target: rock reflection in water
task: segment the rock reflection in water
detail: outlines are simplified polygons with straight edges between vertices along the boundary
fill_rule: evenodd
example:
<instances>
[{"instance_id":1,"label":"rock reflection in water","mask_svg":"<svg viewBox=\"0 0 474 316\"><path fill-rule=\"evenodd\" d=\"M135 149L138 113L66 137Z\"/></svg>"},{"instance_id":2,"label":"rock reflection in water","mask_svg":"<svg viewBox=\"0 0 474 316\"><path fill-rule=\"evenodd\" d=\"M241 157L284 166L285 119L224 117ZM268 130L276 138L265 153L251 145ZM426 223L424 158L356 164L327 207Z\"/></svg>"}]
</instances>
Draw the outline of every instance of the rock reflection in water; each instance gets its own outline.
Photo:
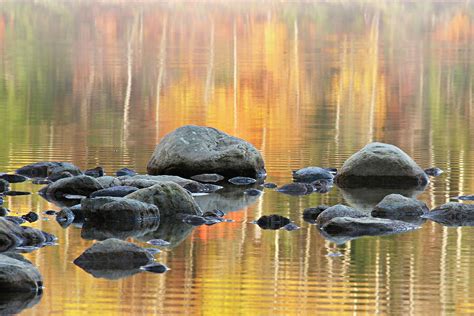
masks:
<instances>
[{"instance_id":1,"label":"rock reflection in water","mask_svg":"<svg viewBox=\"0 0 474 316\"><path fill-rule=\"evenodd\" d=\"M81 238L89 240L97 240L101 241L110 238L115 238L123 240L131 237L134 238L138 238L158 230L160 223L159 219L154 221L134 222L116 222L112 223L108 222L103 222L99 223L95 222L85 222L81 231Z\"/></svg>"},{"instance_id":2,"label":"rock reflection in water","mask_svg":"<svg viewBox=\"0 0 474 316\"><path fill-rule=\"evenodd\" d=\"M400 194L406 197L415 198L425 190L426 186L416 187L402 189L380 188L339 188L340 191L344 199L351 207L355 208L364 212L370 213L377 204L386 196L393 193Z\"/></svg>"},{"instance_id":3,"label":"rock reflection in water","mask_svg":"<svg viewBox=\"0 0 474 316\"><path fill-rule=\"evenodd\" d=\"M158 229L138 237L136 238L145 242L155 239L160 239L168 241L170 243L168 248L173 248L177 246L181 243L190 235L192 231L195 227L185 223L180 219L173 216L166 217L162 217Z\"/></svg>"},{"instance_id":4,"label":"rock reflection in water","mask_svg":"<svg viewBox=\"0 0 474 316\"><path fill-rule=\"evenodd\" d=\"M0 296L0 315L12 315L17 314L28 308L35 306L40 301L42 297L42 293L31 292L27 293L6 293L2 292Z\"/></svg>"},{"instance_id":5,"label":"rock reflection in water","mask_svg":"<svg viewBox=\"0 0 474 316\"><path fill-rule=\"evenodd\" d=\"M254 203L258 200L260 196L245 194L245 191L249 189L248 186L244 188L226 185L225 187L217 192L206 195L198 196L193 197L203 212L210 211L217 209L227 212L236 211L244 208Z\"/></svg>"}]
</instances>

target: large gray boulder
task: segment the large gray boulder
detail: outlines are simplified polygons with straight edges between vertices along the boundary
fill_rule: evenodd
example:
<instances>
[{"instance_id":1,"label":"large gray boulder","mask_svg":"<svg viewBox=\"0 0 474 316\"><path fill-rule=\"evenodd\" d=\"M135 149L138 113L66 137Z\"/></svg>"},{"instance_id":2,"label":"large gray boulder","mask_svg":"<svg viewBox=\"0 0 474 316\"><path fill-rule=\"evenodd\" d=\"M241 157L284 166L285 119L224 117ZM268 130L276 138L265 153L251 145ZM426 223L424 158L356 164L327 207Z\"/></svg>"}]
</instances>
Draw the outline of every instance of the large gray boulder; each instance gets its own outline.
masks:
<instances>
[{"instance_id":1,"label":"large gray boulder","mask_svg":"<svg viewBox=\"0 0 474 316\"><path fill-rule=\"evenodd\" d=\"M23 226L8 220L4 218L0 218L0 252L8 251L20 247L41 247L48 243L53 242L57 239L52 235L31 227Z\"/></svg>"},{"instance_id":2,"label":"large gray boulder","mask_svg":"<svg viewBox=\"0 0 474 316\"><path fill-rule=\"evenodd\" d=\"M423 170L417 165L415 161L399 148L393 145L381 143L370 143L349 158L344 164L335 179L337 185L341 187L347 187L351 188L358 187L379 187L402 188L425 186L428 182L428 177Z\"/></svg>"},{"instance_id":3,"label":"large gray boulder","mask_svg":"<svg viewBox=\"0 0 474 316\"><path fill-rule=\"evenodd\" d=\"M341 204L337 204L326 209L317 216L316 220L316 224L320 227L324 226L327 222L334 218L339 217L347 217L356 218L367 217L368 215L360 211L347 206Z\"/></svg>"},{"instance_id":4,"label":"large gray boulder","mask_svg":"<svg viewBox=\"0 0 474 316\"><path fill-rule=\"evenodd\" d=\"M141 189L126 196L126 198L132 199L156 205L160 211L160 216L165 217L181 213L193 215L199 215L203 214L190 193L174 182L161 182L151 187L142 189Z\"/></svg>"},{"instance_id":5,"label":"large gray boulder","mask_svg":"<svg viewBox=\"0 0 474 316\"><path fill-rule=\"evenodd\" d=\"M46 197L52 200L59 200L64 199L66 195L75 195L88 196L92 193L99 190L103 189L103 186L94 178L89 176L81 175L80 176L70 177L61 179L55 182L50 184L41 190L40 193Z\"/></svg>"},{"instance_id":6,"label":"large gray boulder","mask_svg":"<svg viewBox=\"0 0 474 316\"><path fill-rule=\"evenodd\" d=\"M113 238L96 243L85 251L77 258L74 261L75 264L96 277L101 277L111 279L115 279L131 275L135 273L140 272L139 268L155 261L153 256L145 249L132 243Z\"/></svg>"},{"instance_id":7,"label":"large gray boulder","mask_svg":"<svg viewBox=\"0 0 474 316\"><path fill-rule=\"evenodd\" d=\"M402 221L369 217L362 217L358 218L350 217L334 217L319 228L330 236L343 236L353 238L363 236L373 236L391 234L401 233L417 229L419 226Z\"/></svg>"},{"instance_id":8,"label":"large gray boulder","mask_svg":"<svg viewBox=\"0 0 474 316\"><path fill-rule=\"evenodd\" d=\"M150 221L154 222L159 221L160 216L160 212L158 207L152 204L139 201L135 199L119 197L98 197L94 198L86 198L81 201L81 209L86 220L96 222L124 222L137 223Z\"/></svg>"},{"instance_id":9,"label":"large gray boulder","mask_svg":"<svg viewBox=\"0 0 474 316\"><path fill-rule=\"evenodd\" d=\"M395 219L404 219L420 217L422 215L428 212L429 210L428 206L423 202L416 199L410 198L405 197L399 194L390 194L385 197L381 202L376 205L371 213L372 217Z\"/></svg>"},{"instance_id":10,"label":"large gray boulder","mask_svg":"<svg viewBox=\"0 0 474 316\"><path fill-rule=\"evenodd\" d=\"M466 204L454 202L449 202L436 208L420 217L431 220L446 226L474 226L474 204Z\"/></svg>"},{"instance_id":11,"label":"large gray boulder","mask_svg":"<svg viewBox=\"0 0 474 316\"><path fill-rule=\"evenodd\" d=\"M35 293L41 289L43 283L41 275L37 268L19 254L0 254L0 293Z\"/></svg>"},{"instance_id":12,"label":"large gray boulder","mask_svg":"<svg viewBox=\"0 0 474 316\"><path fill-rule=\"evenodd\" d=\"M207 173L216 173L229 178L237 176L245 176L255 178L260 178L264 177L266 173L262 156L256 148L251 144L239 138L234 137L227 134L214 128L189 125L179 128L164 137L157 146L148 164L147 169L148 173L152 175L165 174L182 176L188 178L192 176Z\"/></svg>"}]
</instances>

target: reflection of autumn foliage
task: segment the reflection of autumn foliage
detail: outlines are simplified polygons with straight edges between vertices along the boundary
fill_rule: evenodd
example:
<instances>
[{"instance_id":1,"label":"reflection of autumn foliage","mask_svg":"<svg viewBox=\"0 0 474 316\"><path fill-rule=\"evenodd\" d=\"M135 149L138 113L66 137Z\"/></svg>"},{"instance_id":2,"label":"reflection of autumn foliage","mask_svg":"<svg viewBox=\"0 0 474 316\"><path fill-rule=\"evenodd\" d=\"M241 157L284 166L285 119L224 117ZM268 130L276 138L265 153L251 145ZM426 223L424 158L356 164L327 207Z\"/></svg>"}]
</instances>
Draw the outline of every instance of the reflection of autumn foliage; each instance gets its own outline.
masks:
<instances>
[{"instance_id":1,"label":"reflection of autumn foliage","mask_svg":"<svg viewBox=\"0 0 474 316\"><path fill-rule=\"evenodd\" d=\"M441 24L435 29L434 36L437 40L444 41L457 42L466 42L474 40L474 23L469 15L463 12L459 12L453 16L446 22Z\"/></svg>"}]
</instances>

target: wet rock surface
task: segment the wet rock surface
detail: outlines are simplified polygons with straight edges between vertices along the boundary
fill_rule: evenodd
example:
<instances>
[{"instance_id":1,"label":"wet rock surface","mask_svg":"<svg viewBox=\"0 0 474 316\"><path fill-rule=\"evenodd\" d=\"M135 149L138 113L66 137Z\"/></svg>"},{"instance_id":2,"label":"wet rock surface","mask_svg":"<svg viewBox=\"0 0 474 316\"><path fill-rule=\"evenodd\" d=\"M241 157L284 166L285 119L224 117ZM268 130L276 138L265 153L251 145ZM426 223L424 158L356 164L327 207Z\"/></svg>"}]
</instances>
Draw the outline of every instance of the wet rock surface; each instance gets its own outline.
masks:
<instances>
[{"instance_id":1,"label":"wet rock surface","mask_svg":"<svg viewBox=\"0 0 474 316\"><path fill-rule=\"evenodd\" d=\"M436 208L420 217L431 220L443 225L448 226L474 226L474 204L466 204L453 202L449 202Z\"/></svg>"},{"instance_id":2,"label":"wet rock surface","mask_svg":"<svg viewBox=\"0 0 474 316\"><path fill-rule=\"evenodd\" d=\"M312 193L316 191L313 185L308 183L289 183L291 184L286 184L278 188L276 191L282 193L289 195L297 196L300 195L307 195Z\"/></svg>"},{"instance_id":3,"label":"wet rock surface","mask_svg":"<svg viewBox=\"0 0 474 316\"><path fill-rule=\"evenodd\" d=\"M224 180L224 176L214 173L210 174L205 174L195 175L191 177L191 179L196 181L209 183L213 183L218 182Z\"/></svg>"},{"instance_id":4,"label":"wet rock surface","mask_svg":"<svg viewBox=\"0 0 474 316\"><path fill-rule=\"evenodd\" d=\"M111 187L93 192L90 196L91 198L98 197L108 196L111 197L123 197L138 190L138 188L130 186L115 186Z\"/></svg>"},{"instance_id":5,"label":"wet rock surface","mask_svg":"<svg viewBox=\"0 0 474 316\"><path fill-rule=\"evenodd\" d=\"M439 168L436 167L430 168L424 170L425 173L429 176L436 177L440 176L443 172L444 171Z\"/></svg>"},{"instance_id":6,"label":"wet rock surface","mask_svg":"<svg viewBox=\"0 0 474 316\"><path fill-rule=\"evenodd\" d=\"M156 219L143 221L105 221L101 222L91 221L86 221L81 228L81 238L88 240L97 240L102 241L110 238L114 238L122 240L125 240L129 238L140 238L157 230L160 224L160 219Z\"/></svg>"},{"instance_id":7,"label":"wet rock surface","mask_svg":"<svg viewBox=\"0 0 474 316\"><path fill-rule=\"evenodd\" d=\"M228 182L234 185L250 185L256 183L257 181L256 179L248 177L244 177L238 176L240 177L234 177L228 180Z\"/></svg>"},{"instance_id":8,"label":"wet rock surface","mask_svg":"<svg viewBox=\"0 0 474 316\"><path fill-rule=\"evenodd\" d=\"M251 144L241 139L229 135L214 128L189 125L179 128L164 137L157 146L148 164L147 169L148 173L152 175L161 174L166 174L190 177L197 174L216 173L228 177L243 176L257 178L265 175L264 161L259 151Z\"/></svg>"},{"instance_id":9,"label":"wet rock surface","mask_svg":"<svg viewBox=\"0 0 474 316\"><path fill-rule=\"evenodd\" d=\"M154 263L141 267L141 270L154 273L160 273L158 274L164 273L169 270L168 269L167 266L160 263Z\"/></svg>"},{"instance_id":10,"label":"wet rock surface","mask_svg":"<svg viewBox=\"0 0 474 316\"><path fill-rule=\"evenodd\" d=\"M151 204L156 205L160 211L160 216L164 217L181 213L193 215L201 215L201 210L192 197L187 191L175 183L173 182L161 182L151 187L138 190L126 196L126 198L132 199Z\"/></svg>"},{"instance_id":11,"label":"wet rock surface","mask_svg":"<svg viewBox=\"0 0 474 316\"><path fill-rule=\"evenodd\" d=\"M20 183L26 181L28 178L25 176L20 175L16 174L0 174L0 179L2 179L10 183Z\"/></svg>"},{"instance_id":12,"label":"wet rock surface","mask_svg":"<svg viewBox=\"0 0 474 316\"><path fill-rule=\"evenodd\" d=\"M417 218L429 211L429 209L425 203L421 201L412 198L408 198L403 196L399 194L391 194L386 196L383 200L376 205L371 213L372 217L395 219L400 219L400 220L413 218Z\"/></svg>"},{"instance_id":13,"label":"wet rock surface","mask_svg":"<svg viewBox=\"0 0 474 316\"><path fill-rule=\"evenodd\" d=\"M351 188L358 187L382 187L399 188L423 186L428 182L428 177L424 171L407 154L397 147L389 144L379 143L370 143L349 158L344 164L335 179L336 184L341 187L347 187Z\"/></svg>"},{"instance_id":14,"label":"wet rock surface","mask_svg":"<svg viewBox=\"0 0 474 316\"><path fill-rule=\"evenodd\" d=\"M122 168L116 171L116 175L117 177L124 176L133 176L137 174L137 172L131 169L127 168Z\"/></svg>"},{"instance_id":15,"label":"wet rock surface","mask_svg":"<svg viewBox=\"0 0 474 316\"><path fill-rule=\"evenodd\" d=\"M306 208L303 212L303 219L307 222L311 224L316 224L316 220L319 215L325 210L331 206L325 205L319 205L315 207Z\"/></svg>"},{"instance_id":16,"label":"wet rock surface","mask_svg":"<svg viewBox=\"0 0 474 316\"><path fill-rule=\"evenodd\" d=\"M105 175L104 169L101 167L99 166L92 169L89 169L84 171L84 175L85 175L97 178Z\"/></svg>"},{"instance_id":17,"label":"wet rock surface","mask_svg":"<svg viewBox=\"0 0 474 316\"><path fill-rule=\"evenodd\" d=\"M0 193L5 192L9 190L9 182L3 179L0 179Z\"/></svg>"}]
</instances>

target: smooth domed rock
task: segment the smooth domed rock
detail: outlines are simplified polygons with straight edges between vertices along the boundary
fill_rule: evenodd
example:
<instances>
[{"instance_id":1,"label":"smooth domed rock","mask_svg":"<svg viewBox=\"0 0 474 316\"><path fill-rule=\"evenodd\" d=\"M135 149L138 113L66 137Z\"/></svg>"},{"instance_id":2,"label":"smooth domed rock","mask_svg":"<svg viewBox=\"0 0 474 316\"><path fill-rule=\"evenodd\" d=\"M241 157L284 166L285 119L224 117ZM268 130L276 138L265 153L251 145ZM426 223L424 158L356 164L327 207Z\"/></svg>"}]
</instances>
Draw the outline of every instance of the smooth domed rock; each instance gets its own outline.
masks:
<instances>
[{"instance_id":1,"label":"smooth domed rock","mask_svg":"<svg viewBox=\"0 0 474 316\"><path fill-rule=\"evenodd\" d=\"M0 193L5 192L9 190L9 182L5 180L1 179L0 180Z\"/></svg>"},{"instance_id":2,"label":"smooth domed rock","mask_svg":"<svg viewBox=\"0 0 474 316\"><path fill-rule=\"evenodd\" d=\"M153 262L154 260L153 256L143 248L132 243L113 238L97 242L91 247L82 253L79 257L74 260L74 264L80 267L87 272L92 274L97 277L102 277L114 279L136 273L139 268Z\"/></svg>"},{"instance_id":3,"label":"smooth domed rock","mask_svg":"<svg viewBox=\"0 0 474 316\"><path fill-rule=\"evenodd\" d=\"M316 220L316 224L321 227L327 223L330 220L337 217L345 217L358 218L367 217L368 215L360 211L347 206L342 204L338 204L328 208L320 213Z\"/></svg>"},{"instance_id":4,"label":"smooth domed rock","mask_svg":"<svg viewBox=\"0 0 474 316\"><path fill-rule=\"evenodd\" d=\"M155 205L135 199L122 197L97 197L95 198L88 198L81 201L81 209L86 220L97 222L139 222L159 220L160 216L159 208Z\"/></svg>"},{"instance_id":5,"label":"smooth domed rock","mask_svg":"<svg viewBox=\"0 0 474 316\"><path fill-rule=\"evenodd\" d=\"M192 176L191 179L196 181L209 183L213 183L218 182L224 180L224 176L217 174L213 173L211 174L201 174Z\"/></svg>"},{"instance_id":6,"label":"smooth domed rock","mask_svg":"<svg viewBox=\"0 0 474 316\"><path fill-rule=\"evenodd\" d=\"M39 162L37 163L30 164L16 170L16 173L22 175L26 176L30 178L45 178L55 173L60 173L66 171L70 173L74 176L82 174L82 172L79 168L74 165L70 163L64 162Z\"/></svg>"},{"instance_id":7,"label":"smooth domed rock","mask_svg":"<svg viewBox=\"0 0 474 316\"><path fill-rule=\"evenodd\" d=\"M417 165L415 161L399 148L393 145L381 143L370 143L353 155L345 162L340 171L336 176L335 180L338 186L351 188L358 187L380 187L401 188L422 186L428 184L428 177L422 169Z\"/></svg>"},{"instance_id":8,"label":"smooth domed rock","mask_svg":"<svg viewBox=\"0 0 474 316\"><path fill-rule=\"evenodd\" d=\"M164 217L181 213L193 215L201 215L202 213L192 196L185 189L173 182L161 182L151 187L138 190L126 196L126 198L133 199L147 203L154 204L159 208L161 217Z\"/></svg>"},{"instance_id":9,"label":"smooth domed rock","mask_svg":"<svg viewBox=\"0 0 474 316\"><path fill-rule=\"evenodd\" d=\"M214 128L189 125L179 128L164 137L157 146L148 164L147 169L148 173L152 175L161 174L166 174L190 177L197 174L212 173L216 173L228 177L243 176L257 178L261 178L266 174L263 159L261 155L253 145L241 139L229 135Z\"/></svg>"},{"instance_id":10,"label":"smooth domed rock","mask_svg":"<svg viewBox=\"0 0 474 316\"><path fill-rule=\"evenodd\" d=\"M60 171L62 172L57 172L50 174L47 179L51 182L55 182L61 179L74 177L74 175L67 171Z\"/></svg>"},{"instance_id":11,"label":"smooth domed rock","mask_svg":"<svg viewBox=\"0 0 474 316\"><path fill-rule=\"evenodd\" d=\"M89 169L84 171L84 175L86 175L97 178L100 177L104 176L105 174L103 167L99 166L96 167L91 169Z\"/></svg>"},{"instance_id":12,"label":"smooth domed rock","mask_svg":"<svg viewBox=\"0 0 474 316\"><path fill-rule=\"evenodd\" d=\"M96 191L103 189L102 185L96 180L98 179L88 176L82 175L68 178L61 179L55 182L50 184L45 188L41 191L46 197L50 197L52 199L64 199L65 195L69 194L76 195L90 196L90 194Z\"/></svg>"},{"instance_id":13,"label":"smooth domed rock","mask_svg":"<svg viewBox=\"0 0 474 316\"><path fill-rule=\"evenodd\" d=\"M104 189L114 187L123 185L122 184L120 179L110 176L100 176L102 177L97 177L96 179L101 185Z\"/></svg>"},{"instance_id":14,"label":"smooth domed rock","mask_svg":"<svg viewBox=\"0 0 474 316\"><path fill-rule=\"evenodd\" d=\"M325 168L317 167L308 167L297 170L292 171L293 179L296 182L304 182L309 183L314 182L314 181L323 179L328 180L333 180L334 176L331 172L331 171Z\"/></svg>"},{"instance_id":15,"label":"smooth domed rock","mask_svg":"<svg viewBox=\"0 0 474 316\"><path fill-rule=\"evenodd\" d=\"M317 217L324 211L330 207L331 206L325 205L319 205L315 207L306 208L303 212L303 219L307 222L312 223L310 224L315 224L316 222Z\"/></svg>"},{"instance_id":16,"label":"smooth domed rock","mask_svg":"<svg viewBox=\"0 0 474 316\"><path fill-rule=\"evenodd\" d=\"M41 290L43 283L41 275L37 268L31 264L31 262L27 260L20 255L16 254L7 254L9 255L0 254L0 291L2 294L13 293L34 293Z\"/></svg>"},{"instance_id":17,"label":"smooth domed rock","mask_svg":"<svg viewBox=\"0 0 474 316\"><path fill-rule=\"evenodd\" d=\"M326 222L321 226L321 230L332 236L346 236L351 237L370 236L401 233L417 229L419 226L402 221L369 217L361 217L357 218L351 217L335 217Z\"/></svg>"},{"instance_id":18,"label":"smooth domed rock","mask_svg":"<svg viewBox=\"0 0 474 316\"><path fill-rule=\"evenodd\" d=\"M432 211L422 215L421 217L427 219L431 220L446 226L474 226L474 204L466 204L453 202L449 202L434 209Z\"/></svg>"},{"instance_id":19,"label":"smooth domed rock","mask_svg":"<svg viewBox=\"0 0 474 316\"><path fill-rule=\"evenodd\" d=\"M7 182L12 183L20 183L26 181L28 178L24 176L16 174L0 174L0 179L6 180Z\"/></svg>"},{"instance_id":20,"label":"smooth domed rock","mask_svg":"<svg viewBox=\"0 0 474 316\"><path fill-rule=\"evenodd\" d=\"M121 184L125 186L132 186L136 187L140 189L150 187L154 185L158 184L162 182L173 182L184 188L192 193L211 193L221 189L223 187L205 183L201 183L193 180L183 178L178 176L162 175L157 176L143 175L138 175L121 180Z\"/></svg>"},{"instance_id":21,"label":"smooth domed rock","mask_svg":"<svg viewBox=\"0 0 474 316\"><path fill-rule=\"evenodd\" d=\"M421 201L412 198L408 198L403 196L399 194L391 194L386 196L383 200L376 205L371 213L372 217L395 219L404 219L416 217L419 217L429 211L429 209L425 203Z\"/></svg>"},{"instance_id":22,"label":"smooth domed rock","mask_svg":"<svg viewBox=\"0 0 474 316\"><path fill-rule=\"evenodd\" d=\"M127 168L123 168L116 171L116 175L117 177L124 176L133 176L137 174L137 172L131 169Z\"/></svg>"},{"instance_id":23,"label":"smooth domed rock","mask_svg":"<svg viewBox=\"0 0 474 316\"><path fill-rule=\"evenodd\" d=\"M98 197L106 196L115 197L123 197L138 190L138 188L130 186L113 186L115 187L111 187L93 192L90 196L91 198Z\"/></svg>"}]
</instances>

